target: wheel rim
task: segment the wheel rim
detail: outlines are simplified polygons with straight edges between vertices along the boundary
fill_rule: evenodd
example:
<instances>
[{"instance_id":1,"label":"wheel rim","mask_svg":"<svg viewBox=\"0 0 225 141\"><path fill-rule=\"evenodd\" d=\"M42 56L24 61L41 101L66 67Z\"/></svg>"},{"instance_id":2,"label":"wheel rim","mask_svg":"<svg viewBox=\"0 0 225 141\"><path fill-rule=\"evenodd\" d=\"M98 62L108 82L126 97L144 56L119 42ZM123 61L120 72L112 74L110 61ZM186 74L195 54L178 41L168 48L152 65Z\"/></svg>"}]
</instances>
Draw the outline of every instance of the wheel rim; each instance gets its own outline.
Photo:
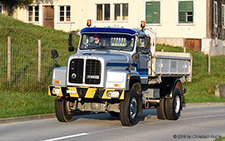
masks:
<instances>
[{"instance_id":1,"label":"wheel rim","mask_svg":"<svg viewBox=\"0 0 225 141\"><path fill-rule=\"evenodd\" d=\"M130 115L132 119L135 118L135 117L137 113L137 101L135 97L133 97L130 104Z\"/></svg>"},{"instance_id":2,"label":"wheel rim","mask_svg":"<svg viewBox=\"0 0 225 141\"><path fill-rule=\"evenodd\" d=\"M174 104L175 112L175 113L179 113L181 104L180 101L180 97L177 95L176 95Z\"/></svg>"},{"instance_id":3,"label":"wheel rim","mask_svg":"<svg viewBox=\"0 0 225 141\"><path fill-rule=\"evenodd\" d=\"M66 101L65 106L66 112L67 114L71 114L70 103L69 101Z\"/></svg>"}]
</instances>

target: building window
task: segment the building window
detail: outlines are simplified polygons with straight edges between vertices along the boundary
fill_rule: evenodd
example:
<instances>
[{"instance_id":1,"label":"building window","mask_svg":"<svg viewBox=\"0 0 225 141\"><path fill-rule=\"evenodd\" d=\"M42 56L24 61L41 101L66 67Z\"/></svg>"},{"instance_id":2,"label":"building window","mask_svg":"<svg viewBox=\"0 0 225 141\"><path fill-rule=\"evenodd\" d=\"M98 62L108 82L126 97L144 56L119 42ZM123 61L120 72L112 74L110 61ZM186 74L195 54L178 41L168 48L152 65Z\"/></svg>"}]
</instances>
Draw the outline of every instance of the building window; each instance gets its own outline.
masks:
<instances>
[{"instance_id":1,"label":"building window","mask_svg":"<svg viewBox=\"0 0 225 141\"><path fill-rule=\"evenodd\" d=\"M38 22L39 20L39 6L28 6L28 21L31 22Z\"/></svg>"},{"instance_id":2,"label":"building window","mask_svg":"<svg viewBox=\"0 0 225 141\"><path fill-rule=\"evenodd\" d=\"M59 6L59 21L62 22L70 22L71 20L71 6Z\"/></svg>"},{"instance_id":3,"label":"building window","mask_svg":"<svg viewBox=\"0 0 225 141\"><path fill-rule=\"evenodd\" d=\"M3 6L4 5L0 4L0 13L3 13Z\"/></svg>"},{"instance_id":4,"label":"building window","mask_svg":"<svg viewBox=\"0 0 225 141\"><path fill-rule=\"evenodd\" d=\"M213 10L214 16L214 24L216 24L217 26L218 22L218 13L217 2L214 1L214 12Z\"/></svg>"},{"instance_id":5,"label":"building window","mask_svg":"<svg viewBox=\"0 0 225 141\"><path fill-rule=\"evenodd\" d=\"M114 4L114 20L117 21L127 21L128 19L128 9L129 11L128 7L128 3L123 3L125 4Z\"/></svg>"},{"instance_id":6,"label":"building window","mask_svg":"<svg viewBox=\"0 0 225 141\"><path fill-rule=\"evenodd\" d=\"M160 23L160 3L159 1L156 1L152 2L146 2L146 23L154 24L156 23Z\"/></svg>"},{"instance_id":7,"label":"building window","mask_svg":"<svg viewBox=\"0 0 225 141\"><path fill-rule=\"evenodd\" d=\"M223 3L222 5L222 10L220 11L222 11L221 15L223 16L221 16L222 20L221 18L222 24L223 28L225 25L225 16L224 18L225 13L223 12L225 12L224 8L225 10L225 5Z\"/></svg>"},{"instance_id":8,"label":"building window","mask_svg":"<svg viewBox=\"0 0 225 141\"><path fill-rule=\"evenodd\" d=\"M98 21L109 21L110 19L110 4L97 4L96 7L97 8L96 19Z\"/></svg>"},{"instance_id":9,"label":"building window","mask_svg":"<svg viewBox=\"0 0 225 141\"><path fill-rule=\"evenodd\" d=\"M178 19L179 23L193 23L194 16L194 12L193 1L179 1L179 10L178 8L179 12Z\"/></svg>"}]
</instances>

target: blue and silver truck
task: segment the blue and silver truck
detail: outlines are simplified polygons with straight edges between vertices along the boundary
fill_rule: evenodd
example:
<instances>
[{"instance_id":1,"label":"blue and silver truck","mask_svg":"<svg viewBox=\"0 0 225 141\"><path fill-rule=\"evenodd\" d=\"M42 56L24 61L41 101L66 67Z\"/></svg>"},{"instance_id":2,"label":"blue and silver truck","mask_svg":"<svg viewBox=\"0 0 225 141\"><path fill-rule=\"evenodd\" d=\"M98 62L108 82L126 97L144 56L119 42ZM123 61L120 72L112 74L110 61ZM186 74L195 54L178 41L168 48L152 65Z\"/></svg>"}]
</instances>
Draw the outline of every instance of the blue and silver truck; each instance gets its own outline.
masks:
<instances>
[{"instance_id":1,"label":"blue and silver truck","mask_svg":"<svg viewBox=\"0 0 225 141\"><path fill-rule=\"evenodd\" d=\"M187 90L181 86L186 80L191 82L192 68L192 54L186 53L156 52L156 33L151 29L145 27L143 21L140 29L134 29L114 27L91 27L90 24L85 28L80 31L80 40L77 52L69 57L67 67L56 67L53 71L52 83L48 88L48 95L56 97L55 102L55 110L57 119L61 122L67 122L71 121L76 110L97 112L104 112L108 113L112 116L120 117L122 126L131 126L137 124L137 115L142 113L142 109L157 108L157 117L160 119L177 120L180 116L184 99L184 94ZM69 51L74 52L73 41L73 32L69 36Z\"/></svg>"}]
</instances>

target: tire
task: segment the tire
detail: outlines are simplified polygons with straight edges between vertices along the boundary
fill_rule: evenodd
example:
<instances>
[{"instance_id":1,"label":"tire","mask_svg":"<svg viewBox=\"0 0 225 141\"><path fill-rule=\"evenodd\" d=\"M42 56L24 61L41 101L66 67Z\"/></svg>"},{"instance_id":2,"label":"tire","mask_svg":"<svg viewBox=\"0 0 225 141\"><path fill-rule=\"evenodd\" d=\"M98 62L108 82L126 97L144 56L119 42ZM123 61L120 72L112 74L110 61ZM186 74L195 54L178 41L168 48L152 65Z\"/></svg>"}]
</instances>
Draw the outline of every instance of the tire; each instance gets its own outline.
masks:
<instances>
[{"instance_id":1,"label":"tire","mask_svg":"<svg viewBox=\"0 0 225 141\"><path fill-rule=\"evenodd\" d=\"M173 93L173 97L171 98L166 99L165 104L165 108L166 118L169 120L177 120L179 118L182 106L181 94L181 90L179 88L175 88Z\"/></svg>"},{"instance_id":2,"label":"tire","mask_svg":"<svg viewBox=\"0 0 225 141\"><path fill-rule=\"evenodd\" d=\"M120 106L120 116L121 124L124 126L131 126L135 125L137 121L138 109L138 105L139 103L137 91L135 89L131 88L128 93L125 94L125 98L124 101L121 101Z\"/></svg>"},{"instance_id":3,"label":"tire","mask_svg":"<svg viewBox=\"0 0 225 141\"><path fill-rule=\"evenodd\" d=\"M120 113L110 111L109 114L113 117L119 117L120 115Z\"/></svg>"},{"instance_id":4,"label":"tire","mask_svg":"<svg viewBox=\"0 0 225 141\"><path fill-rule=\"evenodd\" d=\"M165 120L166 119L165 110L165 98L161 98L160 100L160 104L157 108L157 118L160 119Z\"/></svg>"},{"instance_id":5,"label":"tire","mask_svg":"<svg viewBox=\"0 0 225 141\"><path fill-rule=\"evenodd\" d=\"M63 122L67 122L71 121L75 113L75 111L70 111L69 108L70 101L63 99L55 99L55 110L56 116L58 120L58 121Z\"/></svg>"}]
</instances>

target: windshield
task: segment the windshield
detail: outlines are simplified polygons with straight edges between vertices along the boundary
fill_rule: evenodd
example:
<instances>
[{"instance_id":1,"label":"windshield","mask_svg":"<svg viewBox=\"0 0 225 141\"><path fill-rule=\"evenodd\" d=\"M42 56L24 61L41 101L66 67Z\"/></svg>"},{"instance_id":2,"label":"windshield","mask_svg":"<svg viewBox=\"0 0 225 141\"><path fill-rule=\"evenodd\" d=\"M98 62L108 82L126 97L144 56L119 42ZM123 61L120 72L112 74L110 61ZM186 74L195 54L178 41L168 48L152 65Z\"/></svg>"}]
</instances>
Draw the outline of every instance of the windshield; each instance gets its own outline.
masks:
<instances>
[{"instance_id":1,"label":"windshield","mask_svg":"<svg viewBox=\"0 0 225 141\"><path fill-rule=\"evenodd\" d=\"M128 51L132 51L134 47L134 36L129 35L117 34L83 34L82 37L80 47L81 50L95 49L104 50L119 50Z\"/></svg>"}]
</instances>

